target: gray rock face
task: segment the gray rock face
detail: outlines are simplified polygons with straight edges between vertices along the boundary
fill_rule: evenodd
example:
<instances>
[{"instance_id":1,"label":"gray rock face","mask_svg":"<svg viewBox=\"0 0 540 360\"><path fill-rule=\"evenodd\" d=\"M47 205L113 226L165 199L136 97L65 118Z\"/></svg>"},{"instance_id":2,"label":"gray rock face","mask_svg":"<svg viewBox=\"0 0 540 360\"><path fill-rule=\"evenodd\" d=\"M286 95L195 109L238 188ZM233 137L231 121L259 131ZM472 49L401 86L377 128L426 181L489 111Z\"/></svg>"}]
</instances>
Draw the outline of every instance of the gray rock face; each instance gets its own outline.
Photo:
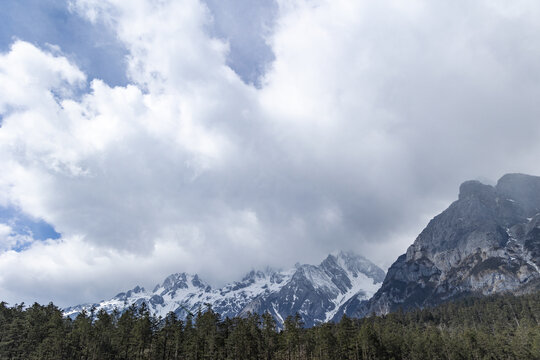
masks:
<instances>
[{"instance_id":1,"label":"gray rock face","mask_svg":"<svg viewBox=\"0 0 540 360\"><path fill-rule=\"evenodd\" d=\"M200 309L205 309L209 305L224 317L243 316L249 312L261 314L268 311L276 320L280 327L287 316L299 313L307 326L312 326L320 322L331 320L337 316L343 304L353 297L359 301L365 301L375 293L384 278L384 271L363 257L351 253L341 252L334 255L330 255L319 265L300 265L288 271L251 271L240 281L234 282L219 289L213 289L196 275L182 273L170 275L150 293L138 286L127 292L119 294L110 300L94 304L84 304L64 309L64 314L73 318L83 310L89 311L93 306L98 310L102 309L110 313L116 309L121 312L133 304L140 307L144 302L154 315L163 317L170 311L175 312L180 319L185 319L189 312L195 313Z\"/></svg>"},{"instance_id":2,"label":"gray rock face","mask_svg":"<svg viewBox=\"0 0 540 360\"><path fill-rule=\"evenodd\" d=\"M285 318L290 315L300 314L306 326L310 327L319 323L340 318L343 313L339 310L352 296L362 301L366 301L376 290L384 278L384 271L363 257L350 253L341 252L336 255L329 255L319 266L309 265L299 265L289 281L277 291L273 293L260 295L243 310L240 315L250 312L263 313L267 311L271 314L282 324Z\"/></svg>"},{"instance_id":3,"label":"gray rock face","mask_svg":"<svg viewBox=\"0 0 540 360\"><path fill-rule=\"evenodd\" d=\"M518 174L507 174L500 179L495 187L483 184L477 181L467 181L460 186L459 198L450 207L430 221L404 255L400 256L388 271L382 286L369 302L358 304L350 313L356 316L364 316L370 313L384 314L399 308L423 307L471 294L490 294L508 291L516 293L528 292L540 288L540 177Z\"/></svg>"}]
</instances>

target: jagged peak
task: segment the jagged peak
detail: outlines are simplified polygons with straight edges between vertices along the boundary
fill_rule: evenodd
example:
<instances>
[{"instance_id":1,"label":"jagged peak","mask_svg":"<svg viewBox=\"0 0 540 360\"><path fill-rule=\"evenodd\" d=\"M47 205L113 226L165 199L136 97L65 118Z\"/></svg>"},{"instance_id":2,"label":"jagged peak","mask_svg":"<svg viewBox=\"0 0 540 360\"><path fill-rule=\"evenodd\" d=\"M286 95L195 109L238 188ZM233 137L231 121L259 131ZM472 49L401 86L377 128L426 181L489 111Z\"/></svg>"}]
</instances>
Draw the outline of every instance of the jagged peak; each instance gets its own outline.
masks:
<instances>
[{"instance_id":1,"label":"jagged peak","mask_svg":"<svg viewBox=\"0 0 540 360\"><path fill-rule=\"evenodd\" d=\"M514 186L533 185L540 186L540 176L537 176L520 173L509 173L502 176L498 181L496 187L498 189L510 185Z\"/></svg>"},{"instance_id":2,"label":"jagged peak","mask_svg":"<svg viewBox=\"0 0 540 360\"><path fill-rule=\"evenodd\" d=\"M497 182L495 186L488 185L476 180L469 180L462 183L459 190L459 200L471 197L478 197L482 199L491 199L499 195L504 195L512 200L529 202L527 201L532 197L535 202L540 202L540 176L529 175L520 173L509 173L502 176ZM540 207L540 203L536 204Z\"/></svg>"},{"instance_id":3,"label":"jagged peak","mask_svg":"<svg viewBox=\"0 0 540 360\"><path fill-rule=\"evenodd\" d=\"M344 263L348 263L352 262L365 264L366 263L371 263L371 261L370 261L363 256L352 251L339 251L336 256L337 259L346 262Z\"/></svg>"},{"instance_id":4,"label":"jagged peak","mask_svg":"<svg viewBox=\"0 0 540 360\"><path fill-rule=\"evenodd\" d=\"M321 266L337 266L356 276L360 273L362 273L372 278L377 282L382 282L386 273L383 270L366 258L350 250L348 251L336 251L331 253L321 264Z\"/></svg>"},{"instance_id":5,"label":"jagged peak","mask_svg":"<svg viewBox=\"0 0 540 360\"><path fill-rule=\"evenodd\" d=\"M265 279L269 277L280 271L268 266L261 270L257 270L253 269L244 275L244 276L240 282L244 282L259 279Z\"/></svg>"},{"instance_id":6,"label":"jagged peak","mask_svg":"<svg viewBox=\"0 0 540 360\"><path fill-rule=\"evenodd\" d=\"M530 217L540 211L540 177L524 174L514 173L512 174L507 174L500 178L497 183L496 188L499 193L507 198L517 202L526 212Z\"/></svg>"},{"instance_id":7,"label":"jagged peak","mask_svg":"<svg viewBox=\"0 0 540 360\"><path fill-rule=\"evenodd\" d=\"M355 252L351 250L338 250L331 252L329 255L333 256L337 258L350 258L361 257L360 255Z\"/></svg>"},{"instance_id":8,"label":"jagged peak","mask_svg":"<svg viewBox=\"0 0 540 360\"><path fill-rule=\"evenodd\" d=\"M489 200L494 199L496 195L496 191L493 186L484 184L479 181L475 180L464 181L460 186L459 191L459 199L461 200L466 199L471 197L475 197L481 200Z\"/></svg>"},{"instance_id":9,"label":"jagged peak","mask_svg":"<svg viewBox=\"0 0 540 360\"><path fill-rule=\"evenodd\" d=\"M179 273L175 273L170 275L164 280L162 284L157 284L153 291L153 292L157 292L161 289L163 289L161 292L173 291L177 289L186 289L192 286L198 288L209 288L209 285L205 282L196 274L191 274L183 272Z\"/></svg>"},{"instance_id":10,"label":"jagged peak","mask_svg":"<svg viewBox=\"0 0 540 360\"><path fill-rule=\"evenodd\" d=\"M138 293L145 292L145 291L144 287L138 286L138 285L134 287L131 291L134 293Z\"/></svg>"},{"instance_id":11,"label":"jagged peak","mask_svg":"<svg viewBox=\"0 0 540 360\"><path fill-rule=\"evenodd\" d=\"M209 285L202 280L198 275L199 274L196 274L192 276L191 280L191 284L194 286L202 288L207 288Z\"/></svg>"},{"instance_id":12,"label":"jagged peak","mask_svg":"<svg viewBox=\"0 0 540 360\"><path fill-rule=\"evenodd\" d=\"M117 294L114 298L117 299L123 299L131 297L135 294L142 294L146 293L146 292L145 288L138 285L133 288L134 289L129 290L126 292L121 292Z\"/></svg>"}]
</instances>

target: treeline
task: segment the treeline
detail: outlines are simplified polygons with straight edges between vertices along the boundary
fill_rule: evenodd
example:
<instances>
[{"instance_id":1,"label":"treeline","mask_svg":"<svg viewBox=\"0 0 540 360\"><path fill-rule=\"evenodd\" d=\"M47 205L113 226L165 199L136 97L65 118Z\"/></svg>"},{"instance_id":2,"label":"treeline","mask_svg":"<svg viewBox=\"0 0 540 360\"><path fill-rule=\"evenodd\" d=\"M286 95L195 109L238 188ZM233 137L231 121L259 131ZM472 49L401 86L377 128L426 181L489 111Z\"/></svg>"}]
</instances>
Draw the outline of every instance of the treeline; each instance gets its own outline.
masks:
<instances>
[{"instance_id":1,"label":"treeline","mask_svg":"<svg viewBox=\"0 0 540 360\"><path fill-rule=\"evenodd\" d=\"M27 308L22 305L10 307L0 302L0 359L75 359L96 360L119 359L157 359L161 360L182 359L288 359L540 359L540 293L517 297L510 295L481 298L470 298L428 309L406 312L399 311L382 317L374 316L362 319L343 317L339 323L325 323L308 329L304 328L300 316L290 316L285 320L283 330L278 330L275 322L269 314L252 314L244 318L223 319L209 308L182 322L172 312L164 319L153 318L146 307L132 307L122 313L107 314L103 311L82 313L74 320L63 317L60 309L52 304L45 306L35 304Z\"/></svg>"}]
</instances>

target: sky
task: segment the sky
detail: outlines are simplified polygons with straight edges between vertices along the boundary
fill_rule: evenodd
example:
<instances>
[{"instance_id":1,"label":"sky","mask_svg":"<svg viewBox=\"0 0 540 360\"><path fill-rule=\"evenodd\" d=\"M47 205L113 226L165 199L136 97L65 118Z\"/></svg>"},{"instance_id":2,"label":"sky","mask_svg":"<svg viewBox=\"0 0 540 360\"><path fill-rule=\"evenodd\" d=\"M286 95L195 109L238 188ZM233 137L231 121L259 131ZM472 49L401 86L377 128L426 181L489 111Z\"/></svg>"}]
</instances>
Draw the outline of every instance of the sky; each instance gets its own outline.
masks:
<instances>
[{"instance_id":1,"label":"sky","mask_svg":"<svg viewBox=\"0 0 540 360\"><path fill-rule=\"evenodd\" d=\"M150 288L173 272L197 273L214 287L238 279L251 269L292 267L296 262L316 264L336 250L353 250L386 269L411 244L430 219L456 200L460 182L474 178L493 185L504 173L521 172L540 176L540 4L536 1L478 1L256 0L4 0L0 12L0 299L11 304L53 301L60 306L99 301L140 284Z\"/></svg>"}]
</instances>

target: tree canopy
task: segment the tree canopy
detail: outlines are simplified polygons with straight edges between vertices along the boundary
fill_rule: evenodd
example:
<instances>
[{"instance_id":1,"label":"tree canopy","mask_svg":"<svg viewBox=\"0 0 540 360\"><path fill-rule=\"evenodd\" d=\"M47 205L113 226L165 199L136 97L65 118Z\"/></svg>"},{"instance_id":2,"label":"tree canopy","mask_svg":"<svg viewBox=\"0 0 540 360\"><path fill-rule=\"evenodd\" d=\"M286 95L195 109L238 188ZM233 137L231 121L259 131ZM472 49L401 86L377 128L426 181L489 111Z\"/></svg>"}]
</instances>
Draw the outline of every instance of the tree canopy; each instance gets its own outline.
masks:
<instances>
[{"instance_id":1,"label":"tree canopy","mask_svg":"<svg viewBox=\"0 0 540 360\"><path fill-rule=\"evenodd\" d=\"M259 359L263 360L278 359L296 360L305 359L473 359L540 359L540 293L521 296L505 295L464 299L427 309L406 312L399 311L383 316L372 316L361 319L352 319L345 316L337 323L323 323L311 328L304 328L300 314L285 318L283 329L279 329L271 314L251 314L241 317L223 319L210 308L200 310L183 321L170 312L164 319L153 317L147 307L131 307L122 313L99 311L83 312L74 320L63 316L61 310L52 303L45 306L36 303L28 307L23 304L9 306L4 302L0 302L0 359L83 359L87 360L118 359L157 359L161 360L184 359Z\"/></svg>"}]
</instances>

